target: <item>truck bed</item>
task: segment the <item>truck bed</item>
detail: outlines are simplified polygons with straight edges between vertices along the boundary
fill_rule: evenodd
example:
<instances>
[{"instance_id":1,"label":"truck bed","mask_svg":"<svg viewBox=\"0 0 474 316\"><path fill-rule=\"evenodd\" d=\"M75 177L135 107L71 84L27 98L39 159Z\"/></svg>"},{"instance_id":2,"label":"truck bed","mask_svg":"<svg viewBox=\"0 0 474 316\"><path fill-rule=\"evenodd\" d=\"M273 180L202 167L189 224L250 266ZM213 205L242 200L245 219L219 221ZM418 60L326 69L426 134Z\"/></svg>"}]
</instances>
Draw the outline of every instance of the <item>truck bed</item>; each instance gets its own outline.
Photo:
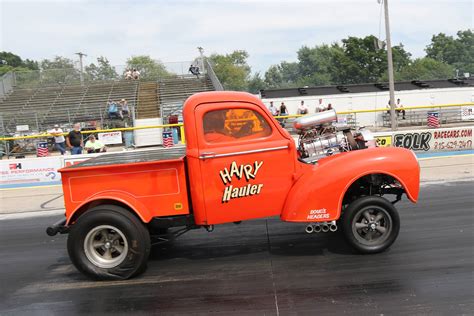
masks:
<instances>
[{"instance_id":1,"label":"truck bed","mask_svg":"<svg viewBox=\"0 0 474 316\"><path fill-rule=\"evenodd\" d=\"M119 165L166 160L174 160L179 159L185 156L186 147L175 147L177 148L163 149L159 149L144 151L137 151L114 153L106 154L83 161L83 162L66 167L65 169L71 169L85 167L91 167L111 165Z\"/></svg>"},{"instance_id":2,"label":"truck bed","mask_svg":"<svg viewBox=\"0 0 474 316\"><path fill-rule=\"evenodd\" d=\"M99 204L104 204L106 200L115 201L125 206L138 211L143 221L148 222L154 217L184 215L189 213L188 191L186 182L185 147L177 148L115 153L103 155L89 159L83 162L60 169L62 180L67 219L78 209L95 201Z\"/></svg>"}]
</instances>

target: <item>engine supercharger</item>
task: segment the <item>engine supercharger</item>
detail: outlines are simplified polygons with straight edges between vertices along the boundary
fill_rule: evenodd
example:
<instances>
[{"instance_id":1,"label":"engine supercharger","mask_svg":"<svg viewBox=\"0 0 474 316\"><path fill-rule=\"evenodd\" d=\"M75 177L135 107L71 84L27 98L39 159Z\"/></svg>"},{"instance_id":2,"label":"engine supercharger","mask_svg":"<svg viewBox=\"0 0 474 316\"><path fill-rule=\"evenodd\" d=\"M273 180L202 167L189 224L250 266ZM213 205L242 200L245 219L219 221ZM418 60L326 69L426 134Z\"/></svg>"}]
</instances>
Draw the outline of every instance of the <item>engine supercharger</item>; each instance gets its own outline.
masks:
<instances>
[{"instance_id":1,"label":"engine supercharger","mask_svg":"<svg viewBox=\"0 0 474 316\"><path fill-rule=\"evenodd\" d=\"M307 162L314 162L321 158L343 152L368 148L372 147L376 147L376 143L370 131L366 130L362 128L358 129L352 129L347 126L336 126L337 118L336 110L329 110L305 116L299 118L294 121L294 127L297 131L299 135L298 142L298 152L301 159Z\"/></svg>"}]
</instances>

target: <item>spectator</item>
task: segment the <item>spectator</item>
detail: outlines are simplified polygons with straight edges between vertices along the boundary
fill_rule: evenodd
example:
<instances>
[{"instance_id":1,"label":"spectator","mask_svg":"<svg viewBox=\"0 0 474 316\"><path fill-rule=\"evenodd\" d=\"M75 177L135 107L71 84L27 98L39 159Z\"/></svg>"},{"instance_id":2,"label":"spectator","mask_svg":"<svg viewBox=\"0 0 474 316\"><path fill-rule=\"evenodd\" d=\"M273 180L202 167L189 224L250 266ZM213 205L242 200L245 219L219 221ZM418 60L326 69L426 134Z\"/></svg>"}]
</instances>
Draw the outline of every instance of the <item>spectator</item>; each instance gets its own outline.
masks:
<instances>
[{"instance_id":1,"label":"spectator","mask_svg":"<svg viewBox=\"0 0 474 316\"><path fill-rule=\"evenodd\" d=\"M279 110L279 114L282 116L287 116L289 114L286 105L285 106L284 102L281 102L280 108ZM286 120L285 118L281 118L277 120L279 121L281 126L282 126L284 129Z\"/></svg>"},{"instance_id":2,"label":"spectator","mask_svg":"<svg viewBox=\"0 0 474 316\"><path fill-rule=\"evenodd\" d=\"M302 115L308 114L308 107L305 105L303 100L302 100L297 110L297 114Z\"/></svg>"},{"instance_id":3,"label":"spectator","mask_svg":"<svg viewBox=\"0 0 474 316\"><path fill-rule=\"evenodd\" d=\"M333 110L332 104L330 103L329 102L327 109L324 109L328 111L330 110Z\"/></svg>"},{"instance_id":4,"label":"spectator","mask_svg":"<svg viewBox=\"0 0 474 316\"><path fill-rule=\"evenodd\" d=\"M132 78L136 80L139 80L140 78L140 72L135 68L134 67L132 74Z\"/></svg>"},{"instance_id":5,"label":"spectator","mask_svg":"<svg viewBox=\"0 0 474 316\"><path fill-rule=\"evenodd\" d=\"M106 152L106 148L104 144L98 140L97 141L95 137L92 133L90 136L89 134L88 140L85 145L85 149L89 154L92 153L97 153Z\"/></svg>"},{"instance_id":6,"label":"spectator","mask_svg":"<svg viewBox=\"0 0 474 316\"><path fill-rule=\"evenodd\" d=\"M61 155L64 155L66 151L65 138L63 135L63 130L58 126L60 125L56 124L54 125L54 129L50 130L49 133L54 136L55 146L58 151L60 151Z\"/></svg>"},{"instance_id":7,"label":"spectator","mask_svg":"<svg viewBox=\"0 0 474 316\"><path fill-rule=\"evenodd\" d=\"M108 106L108 117L111 119L120 117L118 109L116 102L113 101L109 99L107 106Z\"/></svg>"},{"instance_id":8,"label":"spectator","mask_svg":"<svg viewBox=\"0 0 474 316\"><path fill-rule=\"evenodd\" d=\"M130 117L130 113L128 103L126 99L121 99L120 104L121 106L120 115L123 120L124 116Z\"/></svg>"},{"instance_id":9,"label":"spectator","mask_svg":"<svg viewBox=\"0 0 474 316\"><path fill-rule=\"evenodd\" d=\"M315 113L316 113L325 111L326 109L323 104L323 100L321 99L319 99L319 102L317 106L316 104Z\"/></svg>"},{"instance_id":10,"label":"spectator","mask_svg":"<svg viewBox=\"0 0 474 316\"><path fill-rule=\"evenodd\" d=\"M285 116L287 116L289 114L286 106L283 101L282 103L281 101L280 109L279 111L280 115Z\"/></svg>"},{"instance_id":11,"label":"spectator","mask_svg":"<svg viewBox=\"0 0 474 316\"><path fill-rule=\"evenodd\" d=\"M70 148L71 152L71 155L82 154L83 143L81 131L80 130L81 128L79 123L75 123L74 126L74 130L70 131L66 139L66 143L68 148Z\"/></svg>"},{"instance_id":12,"label":"spectator","mask_svg":"<svg viewBox=\"0 0 474 316\"><path fill-rule=\"evenodd\" d=\"M196 76L198 78L199 78L200 72L200 71L199 67L193 64L191 64L188 71L192 74Z\"/></svg>"},{"instance_id":13,"label":"spectator","mask_svg":"<svg viewBox=\"0 0 474 316\"><path fill-rule=\"evenodd\" d=\"M127 69L125 73L125 75L124 75L126 80L130 80L133 79L132 73L131 69Z\"/></svg>"},{"instance_id":14,"label":"spectator","mask_svg":"<svg viewBox=\"0 0 474 316\"><path fill-rule=\"evenodd\" d=\"M405 109L404 109L402 104L401 103L399 98L398 97L396 106L397 118L401 112L402 114L402 118L403 120L407 119L405 117L406 114Z\"/></svg>"},{"instance_id":15,"label":"spectator","mask_svg":"<svg viewBox=\"0 0 474 316\"><path fill-rule=\"evenodd\" d=\"M278 110L274 105L272 100L270 103L269 109L271 113L273 116L277 116L279 115Z\"/></svg>"}]
</instances>

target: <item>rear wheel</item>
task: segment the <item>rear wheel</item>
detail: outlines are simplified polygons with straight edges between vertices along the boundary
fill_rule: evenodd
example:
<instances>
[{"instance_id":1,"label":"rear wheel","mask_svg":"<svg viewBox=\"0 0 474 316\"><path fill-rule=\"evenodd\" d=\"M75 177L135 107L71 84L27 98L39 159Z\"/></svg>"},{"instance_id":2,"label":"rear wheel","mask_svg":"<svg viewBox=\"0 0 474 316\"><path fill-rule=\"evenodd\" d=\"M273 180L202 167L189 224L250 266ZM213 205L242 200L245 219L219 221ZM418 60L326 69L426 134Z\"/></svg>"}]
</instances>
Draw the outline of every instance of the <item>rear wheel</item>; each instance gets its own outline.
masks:
<instances>
[{"instance_id":1,"label":"rear wheel","mask_svg":"<svg viewBox=\"0 0 474 316\"><path fill-rule=\"evenodd\" d=\"M366 196L358 199L351 203L342 216L342 225L344 233L346 239L354 248L363 253L376 253L384 251L391 246L398 236L400 225L399 215L394 205L382 197L374 196Z\"/></svg>"},{"instance_id":2,"label":"rear wheel","mask_svg":"<svg viewBox=\"0 0 474 316\"><path fill-rule=\"evenodd\" d=\"M110 280L127 279L144 271L150 250L150 239L148 231L141 221L128 211L120 207L112 205L104 205L93 208L82 215L71 228L68 239L68 252L71 260L78 270L91 278L99 280Z\"/></svg>"}]
</instances>

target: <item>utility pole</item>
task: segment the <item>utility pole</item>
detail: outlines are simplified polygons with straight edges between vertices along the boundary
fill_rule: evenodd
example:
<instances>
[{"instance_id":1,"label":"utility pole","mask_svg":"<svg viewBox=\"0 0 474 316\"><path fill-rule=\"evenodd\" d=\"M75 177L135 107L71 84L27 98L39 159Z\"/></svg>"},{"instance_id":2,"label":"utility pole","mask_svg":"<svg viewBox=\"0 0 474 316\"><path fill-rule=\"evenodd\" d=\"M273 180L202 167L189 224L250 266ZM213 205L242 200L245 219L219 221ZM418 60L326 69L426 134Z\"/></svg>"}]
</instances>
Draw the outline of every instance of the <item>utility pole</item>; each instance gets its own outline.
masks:
<instances>
[{"instance_id":1,"label":"utility pole","mask_svg":"<svg viewBox=\"0 0 474 316\"><path fill-rule=\"evenodd\" d=\"M80 72L80 80L82 86L84 84L83 69L83 60L82 58L87 55L81 52L77 52L79 53L74 53L79 56Z\"/></svg>"},{"instance_id":2,"label":"utility pole","mask_svg":"<svg viewBox=\"0 0 474 316\"><path fill-rule=\"evenodd\" d=\"M386 36L387 48L388 72L389 82L390 106L391 126L392 130L397 130L397 123L395 111L396 103L395 105L394 84L393 62L392 55L392 50L390 33L389 18L388 4L388 0L383 0L384 5L385 21Z\"/></svg>"},{"instance_id":3,"label":"utility pole","mask_svg":"<svg viewBox=\"0 0 474 316\"><path fill-rule=\"evenodd\" d=\"M204 55L203 53L204 51L203 47L199 47L201 46L197 47L198 50L200 54L200 65L201 63L200 67L201 71L204 71Z\"/></svg>"}]
</instances>

